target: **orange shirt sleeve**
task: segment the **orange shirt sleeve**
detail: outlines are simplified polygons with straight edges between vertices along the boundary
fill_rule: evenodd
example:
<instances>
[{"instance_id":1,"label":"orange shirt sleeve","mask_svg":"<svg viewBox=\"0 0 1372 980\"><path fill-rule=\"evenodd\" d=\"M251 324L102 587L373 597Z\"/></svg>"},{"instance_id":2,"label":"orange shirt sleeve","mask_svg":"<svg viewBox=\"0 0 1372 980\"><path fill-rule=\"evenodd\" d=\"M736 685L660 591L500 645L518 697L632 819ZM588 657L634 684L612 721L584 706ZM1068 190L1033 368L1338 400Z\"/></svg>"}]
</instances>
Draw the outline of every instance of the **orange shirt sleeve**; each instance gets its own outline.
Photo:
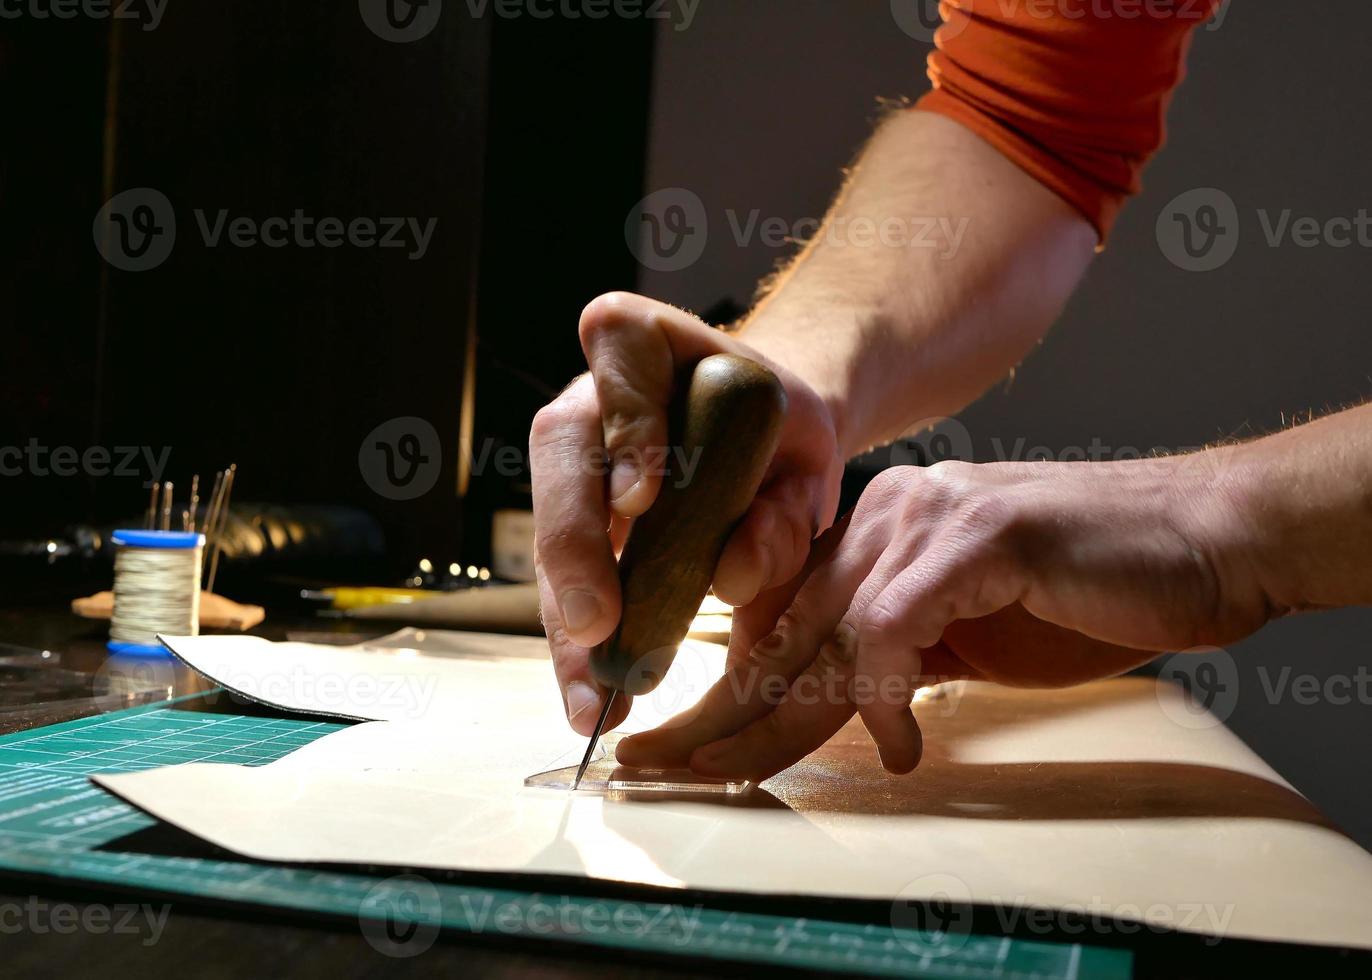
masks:
<instances>
[{"instance_id":1,"label":"orange shirt sleeve","mask_svg":"<svg viewBox=\"0 0 1372 980\"><path fill-rule=\"evenodd\" d=\"M1165 141L1164 116L1173 91L1181 81L1192 31L1212 17L1222 0L942 0L942 21L927 68L934 87L914 108L938 113L965 125L1083 213L1104 240L1127 198L1139 192L1141 169Z\"/></svg>"}]
</instances>

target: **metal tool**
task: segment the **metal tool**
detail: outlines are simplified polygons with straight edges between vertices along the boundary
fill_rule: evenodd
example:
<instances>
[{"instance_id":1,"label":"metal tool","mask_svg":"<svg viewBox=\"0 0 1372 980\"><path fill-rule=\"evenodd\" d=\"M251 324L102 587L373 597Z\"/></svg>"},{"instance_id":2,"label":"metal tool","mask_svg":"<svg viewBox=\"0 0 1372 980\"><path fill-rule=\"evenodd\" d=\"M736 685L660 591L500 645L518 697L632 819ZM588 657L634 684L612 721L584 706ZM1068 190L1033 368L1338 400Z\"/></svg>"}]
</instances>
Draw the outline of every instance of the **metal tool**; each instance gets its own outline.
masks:
<instances>
[{"instance_id":1,"label":"metal tool","mask_svg":"<svg viewBox=\"0 0 1372 980\"><path fill-rule=\"evenodd\" d=\"M680 388L669 415L670 445L662 484L652 507L635 521L618 563L622 594L622 616L613 636L590 653L592 678L609 691L572 788L578 788L619 692L635 695L650 693L663 679L709 588L727 539L754 499L778 443L786 407L786 392L774 374L762 365L739 355L717 354L701 360ZM694 461L693 468L681 466L681 460Z\"/></svg>"}]
</instances>

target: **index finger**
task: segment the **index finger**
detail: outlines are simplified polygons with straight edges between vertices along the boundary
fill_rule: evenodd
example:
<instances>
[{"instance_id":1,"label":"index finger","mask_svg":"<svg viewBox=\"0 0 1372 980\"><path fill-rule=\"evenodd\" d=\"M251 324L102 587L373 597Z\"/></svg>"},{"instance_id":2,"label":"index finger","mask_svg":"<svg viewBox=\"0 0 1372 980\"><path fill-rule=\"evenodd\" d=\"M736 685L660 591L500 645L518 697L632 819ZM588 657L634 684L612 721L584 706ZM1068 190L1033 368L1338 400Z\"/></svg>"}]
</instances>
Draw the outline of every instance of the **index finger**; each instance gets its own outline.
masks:
<instances>
[{"instance_id":1,"label":"index finger","mask_svg":"<svg viewBox=\"0 0 1372 980\"><path fill-rule=\"evenodd\" d=\"M731 644L730 665L723 676L694 707L653 730L628 737L619 742L617 757L625 765L687 766L695 749L736 733L773 711L782 701L796 677L805 670L834 625L827 613L815 615L792 615L774 626L767 636L744 652ZM793 581L763 594L755 602L765 608L763 620L773 611L780 612L787 607L810 611L839 595L841 600L833 621L847 604L842 578L853 573L827 565L849 522L846 518L818 540L806 569ZM813 594L815 602L793 602L799 584L799 595Z\"/></svg>"},{"instance_id":2,"label":"index finger","mask_svg":"<svg viewBox=\"0 0 1372 980\"><path fill-rule=\"evenodd\" d=\"M545 608L555 606L559 624L572 642L588 648L608 638L619 619L621 600L617 568L610 541L603 469L600 415L590 377L582 376L536 416L529 436L536 551L546 585L543 594Z\"/></svg>"}]
</instances>

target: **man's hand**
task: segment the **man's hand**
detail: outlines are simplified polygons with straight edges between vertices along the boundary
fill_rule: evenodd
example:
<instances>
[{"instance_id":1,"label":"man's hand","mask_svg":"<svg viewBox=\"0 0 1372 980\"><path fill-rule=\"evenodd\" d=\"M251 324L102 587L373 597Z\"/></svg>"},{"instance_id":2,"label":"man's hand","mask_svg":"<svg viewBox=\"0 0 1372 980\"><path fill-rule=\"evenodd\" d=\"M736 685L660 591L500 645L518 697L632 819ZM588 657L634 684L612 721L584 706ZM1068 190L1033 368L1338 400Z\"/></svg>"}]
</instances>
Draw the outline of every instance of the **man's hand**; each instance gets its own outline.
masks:
<instances>
[{"instance_id":1,"label":"man's hand","mask_svg":"<svg viewBox=\"0 0 1372 980\"><path fill-rule=\"evenodd\" d=\"M746 652L760 633L747 634L748 606L762 590L776 587L794 577L805 562L814 535L830 525L835 512L842 467L831 409L796 375L736 339L671 306L630 294L608 294L592 302L581 315L579 334L590 369L536 416L530 437L538 577L543 615L569 720L576 731L590 735L604 696L589 676L588 649L608 638L620 618L620 590L614 553L626 535L631 519L645 512L658 494L669 444L667 409L680 372L710 354L733 351L765 364L777 374L788 392L788 411L779 447L754 503L726 546L713 585L718 596L739 607L738 648ZM619 724L629 709L628 698L619 699L609 725Z\"/></svg>"},{"instance_id":2,"label":"man's hand","mask_svg":"<svg viewBox=\"0 0 1372 980\"><path fill-rule=\"evenodd\" d=\"M1201 455L1101 464L946 464L888 469L870 485L853 513L818 541L809 567L795 581L758 598L756 613L770 609L776 628L734 665L693 710L655 730L622 740L617 755L625 765L688 765L703 775L762 779L788 767L827 741L857 711L889 771L907 773L919 762L922 739L909 705L916 687L957 678L985 679L1019 687L1058 687L1114 675L1148 661L1159 651L1230 642L1252 633L1268 619L1272 610L1255 574L1227 546L1242 537L1243 524L1211 463L1222 457Z\"/></svg>"}]
</instances>

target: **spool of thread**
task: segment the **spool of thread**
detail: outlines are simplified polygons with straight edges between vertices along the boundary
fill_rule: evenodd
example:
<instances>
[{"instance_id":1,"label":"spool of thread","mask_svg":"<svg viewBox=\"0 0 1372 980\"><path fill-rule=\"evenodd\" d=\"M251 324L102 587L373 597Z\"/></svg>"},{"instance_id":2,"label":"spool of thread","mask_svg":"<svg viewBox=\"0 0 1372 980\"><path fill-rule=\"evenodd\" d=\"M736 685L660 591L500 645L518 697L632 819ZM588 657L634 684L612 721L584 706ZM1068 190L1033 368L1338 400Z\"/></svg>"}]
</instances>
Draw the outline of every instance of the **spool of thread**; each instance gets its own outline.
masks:
<instances>
[{"instance_id":1,"label":"spool of thread","mask_svg":"<svg viewBox=\"0 0 1372 980\"><path fill-rule=\"evenodd\" d=\"M107 648L116 653L166 654L156 638L157 633L181 636L198 634L202 554L205 538L201 533L148 530L116 530L110 538L116 547L114 582L114 606Z\"/></svg>"}]
</instances>

